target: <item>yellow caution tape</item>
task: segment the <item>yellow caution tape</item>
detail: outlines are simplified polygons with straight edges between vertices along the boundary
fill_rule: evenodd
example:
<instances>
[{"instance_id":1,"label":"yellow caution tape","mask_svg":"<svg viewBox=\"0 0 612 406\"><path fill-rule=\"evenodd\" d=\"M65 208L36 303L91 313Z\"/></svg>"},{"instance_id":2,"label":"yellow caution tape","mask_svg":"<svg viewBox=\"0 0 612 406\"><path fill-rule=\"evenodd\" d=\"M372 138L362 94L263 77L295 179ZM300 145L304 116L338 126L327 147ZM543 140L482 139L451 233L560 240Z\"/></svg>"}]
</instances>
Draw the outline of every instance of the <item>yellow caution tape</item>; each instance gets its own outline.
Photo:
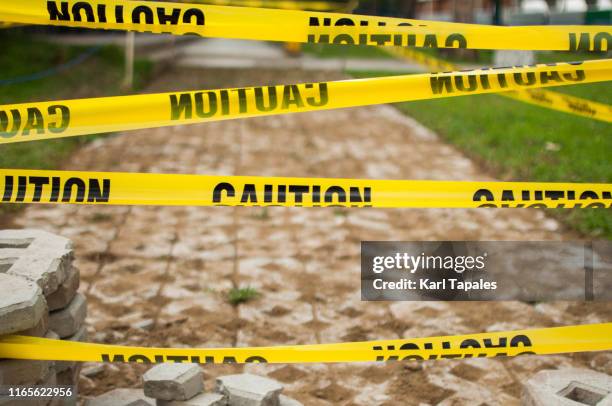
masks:
<instances>
[{"instance_id":1,"label":"yellow caution tape","mask_svg":"<svg viewBox=\"0 0 612 406\"><path fill-rule=\"evenodd\" d=\"M500 93L500 95L506 97L543 107L561 111L568 113L607 122L612 122L612 106L556 92L539 89L533 89L531 90L517 91L505 93Z\"/></svg>"},{"instance_id":2,"label":"yellow caution tape","mask_svg":"<svg viewBox=\"0 0 612 406\"><path fill-rule=\"evenodd\" d=\"M161 363L166 362L214 363L311 363L395 361L400 360L424 360L506 356L516 356L526 354L553 354L612 350L612 323L597 324L452 336L327 344L237 348L153 348L98 344L20 336L7 336L0 339L0 358L69 361Z\"/></svg>"},{"instance_id":3,"label":"yellow caution tape","mask_svg":"<svg viewBox=\"0 0 612 406\"><path fill-rule=\"evenodd\" d=\"M358 15L256 8L124 0L21 0L0 2L0 21L30 24L53 25L99 29L129 30L145 32L181 34L196 34L201 36L273 41L372 45L381 46L411 46L437 48L447 48L604 51L610 49L612 30L611 26L547 26L507 27L427 21Z\"/></svg>"},{"instance_id":4,"label":"yellow caution tape","mask_svg":"<svg viewBox=\"0 0 612 406\"><path fill-rule=\"evenodd\" d=\"M0 191L3 203L61 203L127 205L253 206L324 207L334 206L351 207L475 208L480 207L585 208L612 208L612 184L574 183L502 182L394 180L228 176L63 171L0 169Z\"/></svg>"},{"instance_id":5,"label":"yellow caution tape","mask_svg":"<svg viewBox=\"0 0 612 406\"><path fill-rule=\"evenodd\" d=\"M463 71L299 84L180 92L28 103L0 106L0 143L23 142L106 132L129 130L248 117L332 109L378 104L468 95L603 81L612 79L612 60L593 61L539 65L513 68L487 68Z\"/></svg>"},{"instance_id":6,"label":"yellow caution tape","mask_svg":"<svg viewBox=\"0 0 612 406\"><path fill-rule=\"evenodd\" d=\"M260 8L268 8L292 10L332 11L344 11L348 6L348 2L305 1L293 0L187 0L182 3L198 3L221 6L245 7Z\"/></svg>"},{"instance_id":7,"label":"yellow caution tape","mask_svg":"<svg viewBox=\"0 0 612 406\"><path fill-rule=\"evenodd\" d=\"M519 90L501 93L499 95L543 107L564 112L607 122L612 122L612 106L548 90L538 89L530 89L528 90ZM456 65L452 64L441 59L409 48L390 47L385 49L393 55L415 61L436 71L449 71L461 69Z\"/></svg>"}]
</instances>

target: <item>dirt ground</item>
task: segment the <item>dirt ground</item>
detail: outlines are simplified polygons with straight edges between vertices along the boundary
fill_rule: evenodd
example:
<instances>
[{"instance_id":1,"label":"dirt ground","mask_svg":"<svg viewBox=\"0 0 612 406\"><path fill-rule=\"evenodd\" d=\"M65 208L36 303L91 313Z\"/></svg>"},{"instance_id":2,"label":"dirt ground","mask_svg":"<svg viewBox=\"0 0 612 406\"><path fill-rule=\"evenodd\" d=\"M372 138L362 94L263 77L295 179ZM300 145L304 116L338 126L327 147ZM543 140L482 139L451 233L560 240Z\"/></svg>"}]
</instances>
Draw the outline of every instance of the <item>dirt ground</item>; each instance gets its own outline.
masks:
<instances>
[{"instance_id":1,"label":"dirt ground","mask_svg":"<svg viewBox=\"0 0 612 406\"><path fill-rule=\"evenodd\" d=\"M542 211L503 209L315 209L295 208L97 207L59 206L30 206L11 220L15 226L46 229L73 239L82 276L81 291L88 295L90 341L143 346L250 346L319 343L469 333L502 330L612 321L612 308L609 304L559 303L530 304L515 302L476 303L458 302L360 302L360 241L365 240L556 240L579 239ZM492 180L460 152L440 141L437 136L389 106L370 107L135 131L105 137L83 148L62 166L66 169L107 171L407 179ZM519 404L521 382L540 369L575 366L612 373L612 353L494 359L478 359L380 364L205 366L209 389L215 376L244 370L273 377L286 385L285 393L309 405L472 405ZM226 70L183 70L169 72L156 80L148 92L331 79L330 73ZM97 376L80 380L82 396L93 396L115 387L139 386L144 365L114 364ZM261 297L236 307L229 304L225 295L232 287L255 286ZM134 327L137 322L153 319L151 332Z\"/></svg>"}]
</instances>

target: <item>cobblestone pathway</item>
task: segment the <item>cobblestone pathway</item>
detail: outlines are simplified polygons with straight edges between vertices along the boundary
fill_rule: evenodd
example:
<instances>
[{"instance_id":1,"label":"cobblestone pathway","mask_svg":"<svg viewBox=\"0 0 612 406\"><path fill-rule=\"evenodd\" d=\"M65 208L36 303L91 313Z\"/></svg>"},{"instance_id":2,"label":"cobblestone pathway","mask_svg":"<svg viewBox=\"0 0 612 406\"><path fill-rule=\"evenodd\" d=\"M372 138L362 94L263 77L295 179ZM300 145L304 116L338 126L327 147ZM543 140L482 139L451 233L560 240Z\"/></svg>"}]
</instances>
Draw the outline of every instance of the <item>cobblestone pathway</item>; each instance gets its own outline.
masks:
<instances>
[{"instance_id":1,"label":"cobblestone pathway","mask_svg":"<svg viewBox=\"0 0 612 406\"><path fill-rule=\"evenodd\" d=\"M415 210L250 208L30 206L14 220L15 226L42 228L74 239L83 281L80 289L88 296L90 336L96 342L152 346L247 346L318 343L450 334L611 321L611 306L562 303L532 305L518 302L480 303L408 302L391 304L360 302L359 253L361 240L560 240L574 237L540 211L503 209L487 210ZM76 170L131 171L178 173L424 179L488 180L475 164L420 125L387 106L361 108L138 131L103 137L79 151L63 168ZM612 373L612 354L487 359L437 361L414 364L376 364L207 366L208 377L244 370L267 375L286 383L286 393L309 405L518 404L521 380L540 369L574 365ZM204 88L329 79L313 72L203 71L173 71L158 79L148 91ZM112 387L138 386L145 365L114 365L95 378L82 378L82 391L85 396L101 393ZM262 296L235 308L225 299L229 288L254 286ZM150 332L137 326L153 323Z\"/></svg>"}]
</instances>

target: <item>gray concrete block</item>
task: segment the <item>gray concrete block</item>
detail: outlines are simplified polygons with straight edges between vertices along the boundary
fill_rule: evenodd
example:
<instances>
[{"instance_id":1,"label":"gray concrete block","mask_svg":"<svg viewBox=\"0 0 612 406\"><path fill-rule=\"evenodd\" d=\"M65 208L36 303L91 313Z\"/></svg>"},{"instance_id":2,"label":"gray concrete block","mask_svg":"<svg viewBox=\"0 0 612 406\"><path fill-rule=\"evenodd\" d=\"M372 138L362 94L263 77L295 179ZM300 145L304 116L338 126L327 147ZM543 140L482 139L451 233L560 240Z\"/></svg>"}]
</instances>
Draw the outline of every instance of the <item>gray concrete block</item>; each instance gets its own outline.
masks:
<instances>
[{"instance_id":1,"label":"gray concrete block","mask_svg":"<svg viewBox=\"0 0 612 406\"><path fill-rule=\"evenodd\" d=\"M49 328L58 334L62 339L76 334L83 324L87 311L87 305L85 297L82 294L78 293L66 308L51 312L49 316Z\"/></svg>"},{"instance_id":2,"label":"gray concrete block","mask_svg":"<svg viewBox=\"0 0 612 406\"><path fill-rule=\"evenodd\" d=\"M60 339L59 335L52 330L48 330L44 338L59 340Z\"/></svg>"},{"instance_id":3,"label":"gray concrete block","mask_svg":"<svg viewBox=\"0 0 612 406\"><path fill-rule=\"evenodd\" d=\"M40 288L34 283L23 278L17 276L6 274L0 274L0 285L2 288L2 293L0 296L0 336L34 328L40 321L47 309L46 303L43 296Z\"/></svg>"},{"instance_id":4,"label":"gray concrete block","mask_svg":"<svg viewBox=\"0 0 612 406\"><path fill-rule=\"evenodd\" d=\"M115 389L86 402L86 406L155 406L155 400L145 396L141 390L137 389Z\"/></svg>"},{"instance_id":5,"label":"gray concrete block","mask_svg":"<svg viewBox=\"0 0 612 406\"><path fill-rule=\"evenodd\" d=\"M53 366L53 361L21 360L6 359L4 360L0 360L0 385L24 385L44 380L48 375Z\"/></svg>"},{"instance_id":6,"label":"gray concrete block","mask_svg":"<svg viewBox=\"0 0 612 406\"><path fill-rule=\"evenodd\" d=\"M525 406L545 406L549 405L570 406L586 405L599 406L612 406L612 377L605 374L583 369L566 369L562 370L542 370L529 379L523 386L522 401Z\"/></svg>"},{"instance_id":7,"label":"gray concrete block","mask_svg":"<svg viewBox=\"0 0 612 406\"><path fill-rule=\"evenodd\" d=\"M3 268L8 268L4 271L8 274L24 277L40 286L44 295L48 295L56 290L60 284L64 282L73 259L72 243L68 239L40 230L25 229L27 230L0 230L0 258L2 258ZM19 257L15 258L16 253L20 253Z\"/></svg>"},{"instance_id":8,"label":"gray concrete block","mask_svg":"<svg viewBox=\"0 0 612 406\"><path fill-rule=\"evenodd\" d=\"M80 282L80 270L72 265L69 270L66 278L62 284L58 286L57 290L46 297L48 307L50 311L58 310L67 307L71 301L72 301L78 290Z\"/></svg>"},{"instance_id":9,"label":"gray concrete block","mask_svg":"<svg viewBox=\"0 0 612 406\"><path fill-rule=\"evenodd\" d=\"M227 399L223 395L215 393L203 393L192 398L186 401L169 401L157 400L157 406L228 406Z\"/></svg>"},{"instance_id":10,"label":"gray concrete block","mask_svg":"<svg viewBox=\"0 0 612 406\"><path fill-rule=\"evenodd\" d=\"M52 364L49 369L45 377L34 384L37 386L46 386L48 387L57 386L57 375L54 368L53 364Z\"/></svg>"},{"instance_id":11,"label":"gray concrete block","mask_svg":"<svg viewBox=\"0 0 612 406\"><path fill-rule=\"evenodd\" d=\"M79 377L81 369L81 363L75 363L69 367L57 372L57 384L61 385L78 386Z\"/></svg>"},{"instance_id":12,"label":"gray concrete block","mask_svg":"<svg viewBox=\"0 0 612 406\"><path fill-rule=\"evenodd\" d=\"M198 364L166 363L154 366L143 375L144 391L145 395L156 399L169 401L176 400L187 400L195 396L203 391L203 374L201 369Z\"/></svg>"},{"instance_id":13,"label":"gray concrete block","mask_svg":"<svg viewBox=\"0 0 612 406\"><path fill-rule=\"evenodd\" d=\"M290 398L284 395L280 395L279 398L279 405L282 406L302 406L304 405L300 402L292 398Z\"/></svg>"},{"instance_id":14,"label":"gray concrete block","mask_svg":"<svg viewBox=\"0 0 612 406\"><path fill-rule=\"evenodd\" d=\"M87 331L86 326L82 326L75 334L64 339L66 341L83 342L87 342ZM56 361L55 369L59 373L64 371L68 369L73 369L75 365L81 364L79 362L73 361Z\"/></svg>"},{"instance_id":15,"label":"gray concrete block","mask_svg":"<svg viewBox=\"0 0 612 406\"><path fill-rule=\"evenodd\" d=\"M94 377L100 374L105 371L105 365L101 363L88 362L84 362L82 366L81 374L85 376L86 377Z\"/></svg>"},{"instance_id":16,"label":"gray concrete block","mask_svg":"<svg viewBox=\"0 0 612 406\"><path fill-rule=\"evenodd\" d=\"M279 396L284 387L276 381L271 379L250 374L238 374L228 376L218 377L216 381L216 391L227 397L230 406L280 406Z\"/></svg>"},{"instance_id":17,"label":"gray concrete block","mask_svg":"<svg viewBox=\"0 0 612 406\"><path fill-rule=\"evenodd\" d=\"M0 248L0 273L6 273L14 263L18 260L22 253L22 250L18 249L10 248Z\"/></svg>"},{"instance_id":18,"label":"gray concrete block","mask_svg":"<svg viewBox=\"0 0 612 406\"><path fill-rule=\"evenodd\" d=\"M49 330L48 325L49 321L48 312L45 311L37 325L29 329L13 333L16 335L30 336L37 337L45 337Z\"/></svg>"}]
</instances>

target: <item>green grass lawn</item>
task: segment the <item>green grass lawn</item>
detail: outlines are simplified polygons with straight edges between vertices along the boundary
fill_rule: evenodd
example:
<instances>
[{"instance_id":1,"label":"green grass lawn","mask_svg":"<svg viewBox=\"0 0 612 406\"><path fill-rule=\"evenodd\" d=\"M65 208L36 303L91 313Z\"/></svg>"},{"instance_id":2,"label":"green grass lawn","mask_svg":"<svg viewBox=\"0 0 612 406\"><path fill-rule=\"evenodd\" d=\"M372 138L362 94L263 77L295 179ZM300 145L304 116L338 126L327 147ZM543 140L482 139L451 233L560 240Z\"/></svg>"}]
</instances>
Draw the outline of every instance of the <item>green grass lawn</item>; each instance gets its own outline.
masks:
<instances>
[{"instance_id":1,"label":"green grass lawn","mask_svg":"<svg viewBox=\"0 0 612 406\"><path fill-rule=\"evenodd\" d=\"M606 123L531 105L494 95L476 95L462 97L401 103L396 105L399 109L435 131L448 141L503 180L566 182L599 182L612 183L612 167L610 156L612 149L612 125ZM583 233L596 237L612 238L612 213L608 210L572 210L554 209L552 213ZM550 89L612 105L612 81L600 83L554 88ZM384 76L390 73L376 72L349 72L356 77Z\"/></svg>"},{"instance_id":2,"label":"green grass lawn","mask_svg":"<svg viewBox=\"0 0 612 406\"><path fill-rule=\"evenodd\" d=\"M458 50L450 49L436 49L422 48L417 50L433 56L438 57L453 63L493 65L494 57L494 51L490 50L479 50L475 53L476 57L475 60L469 60L462 56ZM537 63L568 62L594 59L612 58L612 52L581 52L543 51L538 51L535 55L535 59Z\"/></svg>"},{"instance_id":3,"label":"green grass lawn","mask_svg":"<svg viewBox=\"0 0 612 406\"><path fill-rule=\"evenodd\" d=\"M324 59L333 58L340 58L353 59L357 58L370 59L390 59L394 57L380 48L370 46L348 45L318 44L311 44L307 43L302 45L302 50L304 53ZM474 52L475 59L467 60L458 50L452 49L418 48L418 51L455 63L476 64L492 65L494 58L494 51L490 50L479 50ZM539 63L566 62L593 59L612 58L612 52L590 52L592 53L580 52L543 51L536 53L536 61Z\"/></svg>"},{"instance_id":4,"label":"green grass lawn","mask_svg":"<svg viewBox=\"0 0 612 406\"><path fill-rule=\"evenodd\" d=\"M121 94L120 86L123 75L123 54L120 48L109 46L101 49L84 62L58 74L45 78L16 84L0 85L0 104L114 95ZM89 48L58 45L42 42L19 32L19 29L0 30L0 42L2 49L0 56L0 80L12 79L39 72L64 63L85 52ZM42 141L0 145L0 168L41 169L49 169L58 168L67 156L80 145L92 139L96 136L88 136ZM152 64L146 61L138 61L135 65L135 89L141 88L151 72ZM2 205L0 209L0 213L15 209L18 205Z\"/></svg>"},{"instance_id":5,"label":"green grass lawn","mask_svg":"<svg viewBox=\"0 0 612 406\"><path fill-rule=\"evenodd\" d=\"M358 59L391 59L394 57L382 49L371 46L349 45L318 44L304 43L301 47L303 53L318 57L324 59L335 58Z\"/></svg>"}]
</instances>

